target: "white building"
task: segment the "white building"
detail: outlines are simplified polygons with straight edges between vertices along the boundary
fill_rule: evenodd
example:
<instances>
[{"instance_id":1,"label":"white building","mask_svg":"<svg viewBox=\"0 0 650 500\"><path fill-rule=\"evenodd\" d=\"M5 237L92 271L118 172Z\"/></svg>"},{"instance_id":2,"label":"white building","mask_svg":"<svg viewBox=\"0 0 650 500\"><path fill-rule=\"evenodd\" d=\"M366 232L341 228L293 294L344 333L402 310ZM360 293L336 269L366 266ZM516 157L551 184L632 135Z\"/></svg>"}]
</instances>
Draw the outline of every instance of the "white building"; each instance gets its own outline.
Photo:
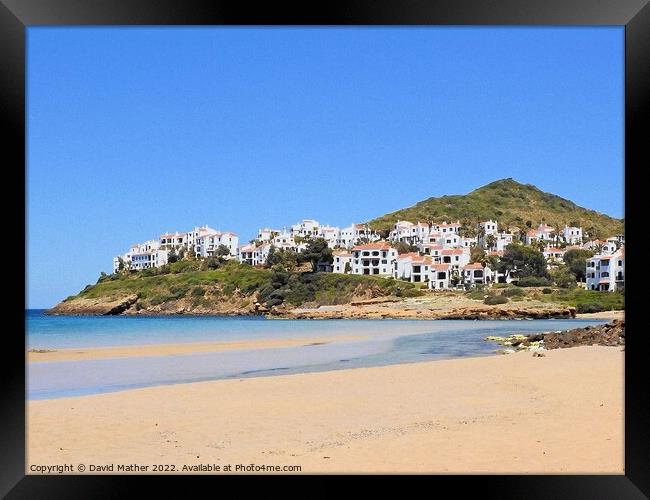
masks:
<instances>
[{"instance_id":1,"label":"white building","mask_svg":"<svg viewBox=\"0 0 650 500\"><path fill-rule=\"evenodd\" d=\"M187 236L187 232L180 232L176 231L175 233L165 233L160 235L160 243L163 248L167 248L169 249L173 248L177 249L186 246Z\"/></svg>"},{"instance_id":2,"label":"white building","mask_svg":"<svg viewBox=\"0 0 650 500\"><path fill-rule=\"evenodd\" d=\"M452 249L445 249L441 251L441 264L450 264L453 270L458 270L462 267L469 263L470 257L470 253L468 249L458 248Z\"/></svg>"},{"instance_id":3,"label":"white building","mask_svg":"<svg viewBox=\"0 0 650 500\"><path fill-rule=\"evenodd\" d=\"M201 257L203 258L215 256L218 248L222 245L228 249L229 253L227 257L237 257L239 240L237 234L230 232L221 232L213 230L201 231L195 239L194 250L197 257Z\"/></svg>"},{"instance_id":4,"label":"white building","mask_svg":"<svg viewBox=\"0 0 650 500\"><path fill-rule=\"evenodd\" d=\"M617 251L618 247L617 243L614 241L607 240L606 242L602 244L602 245L600 253L603 254L607 255L615 253Z\"/></svg>"},{"instance_id":5,"label":"white building","mask_svg":"<svg viewBox=\"0 0 650 500\"><path fill-rule=\"evenodd\" d=\"M582 227L574 227L565 225L563 232L563 238L566 243L571 245L576 244L581 244L583 236Z\"/></svg>"},{"instance_id":6,"label":"white building","mask_svg":"<svg viewBox=\"0 0 650 500\"><path fill-rule=\"evenodd\" d=\"M320 225L318 221L310 219L304 219L299 222L291 226L291 233L294 237L299 236L303 238L313 237L317 237L319 233L319 229Z\"/></svg>"},{"instance_id":7,"label":"white building","mask_svg":"<svg viewBox=\"0 0 650 500\"><path fill-rule=\"evenodd\" d=\"M354 223L349 226L342 228L339 233L339 239L338 246L349 249L363 241L372 242L377 241L381 238L376 232L371 230L367 225L361 224L354 224Z\"/></svg>"},{"instance_id":8,"label":"white building","mask_svg":"<svg viewBox=\"0 0 650 500\"><path fill-rule=\"evenodd\" d=\"M513 235L509 233L499 233L496 237L495 247L496 251L504 251L507 246L513 242Z\"/></svg>"},{"instance_id":9,"label":"white building","mask_svg":"<svg viewBox=\"0 0 650 500\"><path fill-rule=\"evenodd\" d=\"M439 244L426 243L422 243L417 247L422 254L431 256L436 263L441 261L440 257L443 249L444 249L443 245Z\"/></svg>"},{"instance_id":10,"label":"white building","mask_svg":"<svg viewBox=\"0 0 650 500\"><path fill-rule=\"evenodd\" d=\"M484 267L479 263L471 263L463 266L461 270L461 277L464 284L468 284L473 287L479 284L490 284L492 277L492 272L489 267Z\"/></svg>"},{"instance_id":11,"label":"white building","mask_svg":"<svg viewBox=\"0 0 650 500\"><path fill-rule=\"evenodd\" d=\"M542 253L546 259L550 263L563 263L563 257L565 250L558 248L549 246L544 249Z\"/></svg>"},{"instance_id":12,"label":"white building","mask_svg":"<svg viewBox=\"0 0 650 500\"><path fill-rule=\"evenodd\" d=\"M282 231L278 229L266 228L262 228L264 229L259 229L257 237L257 239L261 241L262 242L269 242L273 239L275 235L280 233Z\"/></svg>"},{"instance_id":13,"label":"white building","mask_svg":"<svg viewBox=\"0 0 650 500\"><path fill-rule=\"evenodd\" d=\"M395 260L393 267L393 277L397 279L411 280L412 262L413 259L419 259L421 255L417 252L411 252L407 253L399 254Z\"/></svg>"},{"instance_id":14,"label":"white building","mask_svg":"<svg viewBox=\"0 0 650 500\"><path fill-rule=\"evenodd\" d=\"M622 248L609 255L600 254L588 259L586 263L586 285L588 290L609 291L614 291L624 288L625 280L625 263L624 246Z\"/></svg>"},{"instance_id":15,"label":"white building","mask_svg":"<svg viewBox=\"0 0 650 500\"><path fill-rule=\"evenodd\" d=\"M430 267L430 271L429 280L428 284L430 289L439 290L449 289L451 286L451 278L452 270L450 264L432 264Z\"/></svg>"},{"instance_id":16,"label":"white building","mask_svg":"<svg viewBox=\"0 0 650 500\"><path fill-rule=\"evenodd\" d=\"M448 223L445 221L441 224L439 224L434 227L435 231L443 234L444 236L450 233L458 234L462 226L462 224L458 221L454 223Z\"/></svg>"},{"instance_id":17,"label":"white building","mask_svg":"<svg viewBox=\"0 0 650 500\"><path fill-rule=\"evenodd\" d=\"M415 239L415 234L416 230L414 228L415 225L409 221L398 221L393 225L393 229L389 232L389 240L392 242L405 242L411 244Z\"/></svg>"},{"instance_id":18,"label":"white building","mask_svg":"<svg viewBox=\"0 0 650 500\"><path fill-rule=\"evenodd\" d=\"M445 248L457 248L463 246L461 242L462 238L458 234L454 233L442 234L442 246Z\"/></svg>"},{"instance_id":19,"label":"white building","mask_svg":"<svg viewBox=\"0 0 650 500\"><path fill-rule=\"evenodd\" d=\"M352 272L352 261L353 257L352 253L342 251L337 252L333 252L332 272L344 274Z\"/></svg>"},{"instance_id":20,"label":"white building","mask_svg":"<svg viewBox=\"0 0 650 500\"><path fill-rule=\"evenodd\" d=\"M328 247L332 249L339 246L340 234L340 228L333 226L321 226L318 236L326 240Z\"/></svg>"},{"instance_id":21,"label":"white building","mask_svg":"<svg viewBox=\"0 0 650 500\"><path fill-rule=\"evenodd\" d=\"M139 270L156 267L159 267L168 263L168 250L161 248L161 243L157 240L149 240L143 243L132 245L128 252L113 259L113 272L118 272L120 265L120 259L125 269L130 270Z\"/></svg>"},{"instance_id":22,"label":"white building","mask_svg":"<svg viewBox=\"0 0 650 500\"><path fill-rule=\"evenodd\" d=\"M498 226L497 222L492 220L479 222L477 226L478 236L477 240L479 245L483 248L487 248L487 236L492 236L496 239L498 232Z\"/></svg>"},{"instance_id":23,"label":"white building","mask_svg":"<svg viewBox=\"0 0 650 500\"><path fill-rule=\"evenodd\" d=\"M265 265L272 245L268 243L264 243L258 246L252 244L244 245L239 250L239 261L242 263L246 263L255 266Z\"/></svg>"},{"instance_id":24,"label":"white building","mask_svg":"<svg viewBox=\"0 0 650 500\"><path fill-rule=\"evenodd\" d=\"M554 240L555 229L552 227L545 224L540 224L537 229L532 229L527 232L525 238L525 243L528 245L541 241L546 242L550 242Z\"/></svg>"},{"instance_id":25,"label":"white building","mask_svg":"<svg viewBox=\"0 0 650 500\"><path fill-rule=\"evenodd\" d=\"M397 251L384 241L354 246L352 250L353 259L352 262L352 274L391 276L393 271L394 262L397 257Z\"/></svg>"}]
</instances>

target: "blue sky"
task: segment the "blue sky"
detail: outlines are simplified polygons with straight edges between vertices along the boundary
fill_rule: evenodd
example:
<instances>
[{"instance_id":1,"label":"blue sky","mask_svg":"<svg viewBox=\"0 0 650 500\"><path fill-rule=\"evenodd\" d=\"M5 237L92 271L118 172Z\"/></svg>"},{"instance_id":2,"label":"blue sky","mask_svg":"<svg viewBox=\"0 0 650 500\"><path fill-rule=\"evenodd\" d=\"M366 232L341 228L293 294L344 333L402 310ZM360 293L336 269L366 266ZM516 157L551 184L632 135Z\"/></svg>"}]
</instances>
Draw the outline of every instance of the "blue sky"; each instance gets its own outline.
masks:
<instances>
[{"instance_id":1,"label":"blue sky","mask_svg":"<svg viewBox=\"0 0 650 500\"><path fill-rule=\"evenodd\" d=\"M112 257L131 245L170 230L186 230L206 223L218 229L237 231L244 242L252 238L259 226L285 226L305 217L340 226L363 221L432 196L465 193L496 179L511 177L616 217L623 217L624 73L624 28L578 28L53 28L28 28L27 307L48 307L95 281L101 271L111 272Z\"/></svg>"}]
</instances>

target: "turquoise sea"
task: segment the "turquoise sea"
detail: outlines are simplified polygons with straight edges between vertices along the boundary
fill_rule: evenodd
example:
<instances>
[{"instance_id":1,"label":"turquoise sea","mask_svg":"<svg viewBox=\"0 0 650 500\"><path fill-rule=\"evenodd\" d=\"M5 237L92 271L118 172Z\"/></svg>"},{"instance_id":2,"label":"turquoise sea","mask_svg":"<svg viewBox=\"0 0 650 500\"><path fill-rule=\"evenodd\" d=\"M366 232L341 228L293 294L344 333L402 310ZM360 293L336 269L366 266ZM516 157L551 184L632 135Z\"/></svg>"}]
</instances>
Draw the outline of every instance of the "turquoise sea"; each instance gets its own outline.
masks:
<instances>
[{"instance_id":1,"label":"turquoise sea","mask_svg":"<svg viewBox=\"0 0 650 500\"><path fill-rule=\"evenodd\" d=\"M47 316L40 310L27 310L26 315L26 349L70 349L193 342L258 340L262 339L339 337L341 342L266 349L252 349L198 354L28 363L27 371L27 399L44 399L102 393L151 386L209 380L310 372L415 362L448 358L491 355L500 346L484 340L485 336L554 331L605 323L599 320L495 320L477 321L443 320L268 320L261 317L225 317L167 316L163 317Z\"/></svg>"}]
</instances>

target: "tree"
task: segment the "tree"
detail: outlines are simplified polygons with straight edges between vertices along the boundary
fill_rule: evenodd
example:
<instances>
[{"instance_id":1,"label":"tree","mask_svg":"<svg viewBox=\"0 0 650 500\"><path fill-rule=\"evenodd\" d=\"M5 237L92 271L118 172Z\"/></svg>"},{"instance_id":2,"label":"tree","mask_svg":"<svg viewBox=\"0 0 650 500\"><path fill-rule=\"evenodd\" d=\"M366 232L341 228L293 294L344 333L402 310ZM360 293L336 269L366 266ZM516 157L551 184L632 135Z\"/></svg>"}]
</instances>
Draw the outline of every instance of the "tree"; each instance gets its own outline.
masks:
<instances>
[{"instance_id":1,"label":"tree","mask_svg":"<svg viewBox=\"0 0 650 500\"><path fill-rule=\"evenodd\" d=\"M265 267L274 269L279 272L288 271L293 271L297 265L297 256L295 252L287 251L282 249L278 250L273 246L271 246L265 263Z\"/></svg>"},{"instance_id":2,"label":"tree","mask_svg":"<svg viewBox=\"0 0 650 500\"><path fill-rule=\"evenodd\" d=\"M393 245L393 247L397 250L398 254L401 254L418 251L417 247L406 242L399 242Z\"/></svg>"},{"instance_id":3,"label":"tree","mask_svg":"<svg viewBox=\"0 0 650 500\"><path fill-rule=\"evenodd\" d=\"M478 263L485 264L486 260L486 253L481 247L475 246L470 249L470 263Z\"/></svg>"},{"instance_id":4,"label":"tree","mask_svg":"<svg viewBox=\"0 0 650 500\"><path fill-rule=\"evenodd\" d=\"M485 239L488 249L493 249L496 245L496 238L493 234L489 234Z\"/></svg>"},{"instance_id":5,"label":"tree","mask_svg":"<svg viewBox=\"0 0 650 500\"><path fill-rule=\"evenodd\" d=\"M586 278L586 260L594 255L592 251L580 249L572 249L565 252L563 259L569 271L575 276L576 280L583 282Z\"/></svg>"},{"instance_id":6,"label":"tree","mask_svg":"<svg viewBox=\"0 0 650 500\"><path fill-rule=\"evenodd\" d=\"M192 260L196 257L195 249L191 248L186 252L186 255L187 259Z\"/></svg>"},{"instance_id":7,"label":"tree","mask_svg":"<svg viewBox=\"0 0 650 500\"><path fill-rule=\"evenodd\" d=\"M548 278L547 263L544 255L535 248L513 243L507 246L500 260L497 268L500 273L509 273L516 272L516 277L522 277L535 276Z\"/></svg>"},{"instance_id":8,"label":"tree","mask_svg":"<svg viewBox=\"0 0 650 500\"><path fill-rule=\"evenodd\" d=\"M345 274L349 274L351 271L351 266L350 262L346 262L345 266L344 271Z\"/></svg>"},{"instance_id":9,"label":"tree","mask_svg":"<svg viewBox=\"0 0 650 500\"><path fill-rule=\"evenodd\" d=\"M464 238L473 238L477 236L477 232L475 228L469 224L464 224L459 230L459 236L460 236Z\"/></svg>"},{"instance_id":10,"label":"tree","mask_svg":"<svg viewBox=\"0 0 650 500\"><path fill-rule=\"evenodd\" d=\"M118 271L124 271L126 266L125 265L124 259L122 257L118 257Z\"/></svg>"},{"instance_id":11,"label":"tree","mask_svg":"<svg viewBox=\"0 0 650 500\"><path fill-rule=\"evenodd\" d=\"M567 266L559 266L550 271L551 278L555 283L559 287L564 288L568 288L572 287L576 285L576 276L572 273L570 271Z\"/></svg>"},{"instance_id":12,"label":"tree","mask_svg":"<svg viewBox=\"0 0 650 500\"><path fill-rule=\"evenodd\" d=\"M306 250L298 255L298 263L306 262L310 262L312 266L312 272L316 272L318 263L327 263L331 264L333 260L332 250L328 247L327 242L324 238L309 239Z\"/></svg>"},{"instance_id":13,"label":"tree","mask_svg":"<svg viewBox=\"0 0 650 500\"><path fill-rule=\"evenodd\" d=\"M180 260L184 259L186 251L184 247L181 247L178 251L178 260Z\"/></svg>"},{"instance_id":14,"label":"tree","mask_svg":"<svg viewBox=\"0 0 650 500\"><path fill-rule=\"evenodd\" d=\"M230 251L229 247L223 244L220 244L217 248L215 252L215 256L219 258L223 258L230 255Z\"/></svg>"},{"instance_id":15,"label":"tree","mask_svg":"<svg viewBox=\"0 0 650 500\"><path fill-rule=\"evenodd\" d=\"M178 256L175 250L173 248L169 251L167 261L168 259L168 263L174 263L178 261Z\"/></svg>"}]
</instances>

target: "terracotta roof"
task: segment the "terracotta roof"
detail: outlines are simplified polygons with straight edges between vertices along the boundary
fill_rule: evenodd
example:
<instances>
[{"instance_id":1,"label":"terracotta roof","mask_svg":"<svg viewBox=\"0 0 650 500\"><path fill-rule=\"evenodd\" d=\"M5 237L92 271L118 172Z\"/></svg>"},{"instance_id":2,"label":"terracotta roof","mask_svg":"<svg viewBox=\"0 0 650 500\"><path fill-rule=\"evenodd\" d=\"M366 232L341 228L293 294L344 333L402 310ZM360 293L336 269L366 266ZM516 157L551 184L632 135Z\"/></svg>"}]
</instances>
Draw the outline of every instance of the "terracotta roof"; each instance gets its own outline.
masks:
<instances>
[{"instance_id":1,"label":"terracotta roof","mask_svg":"<svg viewBox=\"0 0 650 500\"><path fill-rule=\"evenodd\" d=\"M333 252L333 256L344 257L352 257L352 254L347 252Z\"/></svg>"},{"instance_id":2,"label":"terracotta roof","mask_svg":"<svg viewBox=\"0 0 650 500\"><path fill-rule=\"evenodd\" d=\"M450 266L449 264L433 264L431 268L437 270L435 271L449 270Z\"/></svg>"},{"instance_id":3,"label":"terracotta roof","mask_svg":"<svg viewBox=\"0 0 650 500\"><path fill-rule=\"evenodd\" d=\"M544 252L550 253L548 252L557 253L564 253L564 250L557 248L553 247L549 247L544 250Z\"/></svg>"},{"instance_id":4,"label":"terracotta roof","mask_svg":"<svg viewBox=\"0 0 650 500\"><path fill-rule=\"evenodd\" d=\"M443 250L442 253L444 255L459 255L463 253L463 250L461 249L445 249L447 250Z\"/></svg>"},{"instance_id":5,"label":"terracotta roof","mask_svg":"<svg viewBox=\"0 0 650 500\"><path fill-rule=\"evenodd\" d=\"M608 284L611 282L607 279L604 279L599 281L599 284Z\"/></svg>"},{"instance_id":6,"label":"terracotta roof","mask_svg":"<svg viewBox=\"0 0 650 500\"><path fill-rule=\"evenodd\" d=\"M371 243L359 245L353 247L352 251L359 250L387 250L391 248L389 244L384 242L379 242L375 243Z\"/></svg>"},{"instance_id":7,"label":"terracotta roof","mask_svg":"<svg viewBox=\"0 0 650 500\"><path fill-rule=\"evenodd\" d=\"M479 263L473 263L463 266L463 269L483 269L483 266Z\"/></svg>"},{"instance_id":8,"label":"terracotta roof","mask_svg":"<svg viewBox=\"0 0 650 500\"><path fill-rule=\"evenodd\" d=\"M402 259L411 258L411 259L420 257L419 253L417 252L410 252L406 253L400 254L398 256L398 259Z\"/></svg>"},{"instance_id":9,"label":"terracotta roof","mask_svg":"<svg viewBox=\"0 0 650 500\"><path fill-rule=\"evenodd\" d=\"M240 251L245 252L249 252L254 251L256 247L252 244L247 244L249 245L242 246L240 249Z\"/></svg>"}]
</instances>

